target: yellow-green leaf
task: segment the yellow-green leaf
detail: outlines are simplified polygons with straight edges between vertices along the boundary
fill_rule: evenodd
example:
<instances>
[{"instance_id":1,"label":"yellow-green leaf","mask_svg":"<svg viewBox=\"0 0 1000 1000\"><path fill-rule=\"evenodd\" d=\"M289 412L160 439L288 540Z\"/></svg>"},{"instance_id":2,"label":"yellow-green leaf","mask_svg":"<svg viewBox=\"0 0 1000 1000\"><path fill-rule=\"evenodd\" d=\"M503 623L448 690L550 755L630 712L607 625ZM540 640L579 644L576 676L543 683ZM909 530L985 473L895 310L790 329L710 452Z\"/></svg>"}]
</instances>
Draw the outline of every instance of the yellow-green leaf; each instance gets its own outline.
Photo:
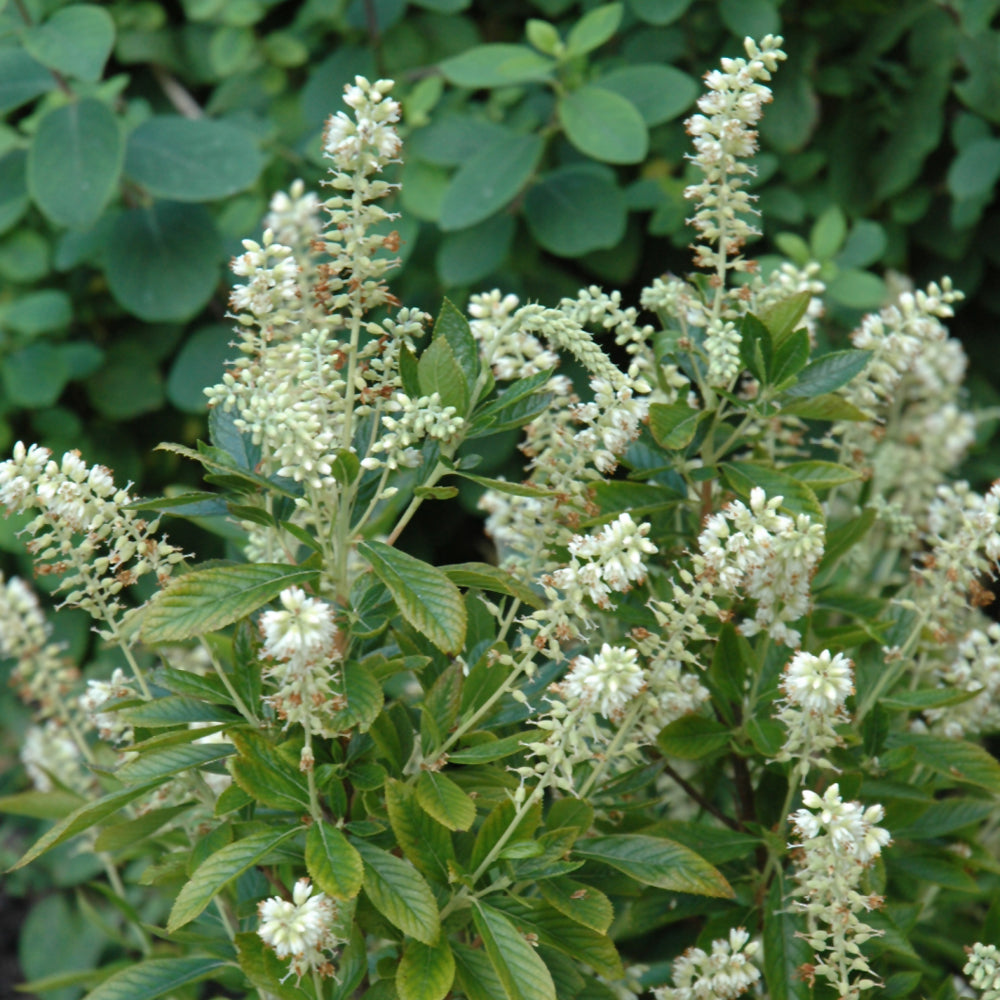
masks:
<instances>
[{"instance_id":1,"label":"yellow-green leaf","mask_svg":"<svg viewBox=\"0 0 1000 1000\"><path fill-rule=\"evenodd\" d=\"M363 876L363 865L360 855L339 829L321 821L313 823L307 834L305 856L307 870L319 888L328 895L337 899L351 899L361 891Z\"/></svg>"},{"instance_id":2,"label":"yellow-green leaf","mask_svg":"<svg viewBox=\"0 0 1000 1000\"><path fill-rule=\"evenodd\" d=\"M417 800L425 811L444 826L452 830L469 830L476 818L476 807L473 799L453 781L443 774L427 771L423 771L419 777L416 788Z\"/></svg>"}]
</instances>

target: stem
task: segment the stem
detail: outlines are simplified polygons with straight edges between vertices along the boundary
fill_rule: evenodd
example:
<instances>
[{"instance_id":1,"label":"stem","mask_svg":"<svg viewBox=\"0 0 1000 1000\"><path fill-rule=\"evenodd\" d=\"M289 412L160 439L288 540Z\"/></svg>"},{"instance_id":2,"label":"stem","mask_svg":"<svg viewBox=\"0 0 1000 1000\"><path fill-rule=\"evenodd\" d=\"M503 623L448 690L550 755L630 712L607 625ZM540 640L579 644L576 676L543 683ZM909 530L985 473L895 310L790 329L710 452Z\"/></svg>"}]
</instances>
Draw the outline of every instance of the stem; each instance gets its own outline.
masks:
<instances>
[{"instance_id":1,"label":"stem","mask_svg":"<svg viewBox=\"0 0 1000 1000\"><path fill-rule=\"evenodd\" d=\"M260 719L249 709L233 686L222 666L218 661L207 642L202 639L201 644L208 654L217 675L223 684L241 715L255 726L260 727Z\"/></svg>"},{"instance_id":2,"label":"stem","mask_svg":"<svg viewBox=\"0 0 1000 1000\"><path fill-rule=\"evenodd\" d=\"M738 831L740 828L738 823L719 809L707 799L692 785L678 773L664 760L663 765L665 773L681 787L689 797L702 808L728 827Z\"/></svg>"},{"instance_id":3,"label":"stem","mask_svg":"<svg viewBox=\"0 0 1000 1000\"><path fill-rule=\"evenodd\" d=\"M918 640L930 613L930 609L923 609L918 612L917 618L909 635L903 645L898 652L896 662L883 671L856 711L855 720L859 724L875 704L883 692L899 679L905 668L907 657Z\"/></svg>"},{"instance_id":4,"label":"stem","mask_svg":"<svg viewBox=\"0 0 1000 1000\"><path fill-rule=\"evenodd\" d=\"M798 791L801 777L796 766L790 775L788 787L784 801L781 808L779 829L784 833L787 824L792 802ZM778 863L779 855L773 851L769 851L767 861L763 871L761 884L765 890L772 872Z\"/></svg>"},{"instance_id":5,"label":"stem","mask_svg":"<svg viewBox=\"0 0 1000 1000\"><path fill-rule=\"evenodd\" d=\"M637 698L622 721L614 738L608 748L599 758L596 766L587 778L577 796L582 799L586 797L597 783L598 779L602 777L610 761L614 758L624 745L638 717L644 706L644 698Z\"/></svg>"}]
</instances>

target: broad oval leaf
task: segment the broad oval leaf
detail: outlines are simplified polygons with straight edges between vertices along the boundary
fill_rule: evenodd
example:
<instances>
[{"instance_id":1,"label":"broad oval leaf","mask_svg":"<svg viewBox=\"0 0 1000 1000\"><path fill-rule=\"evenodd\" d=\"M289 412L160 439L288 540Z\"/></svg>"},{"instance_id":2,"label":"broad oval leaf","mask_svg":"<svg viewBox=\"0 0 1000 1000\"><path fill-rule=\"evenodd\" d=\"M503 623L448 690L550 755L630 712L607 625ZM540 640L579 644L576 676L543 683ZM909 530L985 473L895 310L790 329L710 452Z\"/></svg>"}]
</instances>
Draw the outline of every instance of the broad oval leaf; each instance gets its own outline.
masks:
<instances>
[{"instance_id":1,"label":"broad oval leaf","mask_svg":"<svg viewBox=\"0 0 1000 1000\"><path fill-rule=\"evenodd\" d=\"M363 543L359 547L362 556L368 560L375 574L392 594L403 617L445 653L457 654L463 648L467 623L467 613L459 590L441 570L382 542L372 541Z\"/></svg>"},{"instance_id":2,"label":"broad oval leaf","mask_svg":"<svg viewBox=\"0 0 1000 1000\"><path fill-rule=\"evenodd\" d=\"M0 114L4 114L32 100L36 97L57 87L55 78L44 66L33 58L25 51L16 47L0 49Z\"/></svg>"},{"instance_id":3,"label":"broad oval leaf","mask_svg":"<svg viewBox=\"0 0 1000 1000\"><path fill-rule=\"evenodd\" d=\"M128 967L115 973L86 995L85 1000L152 1000L173 992L184 986L206 979L226 968L231 963L220 959L205 957L151 959Z\"/></svg>"},{"instance_id":4,"label":"broad oval leaf","mask_svg":"<svg viewBox=\"0 0 1000 1000\"><path fill-rule=\"evenodd\" d=\"M363 876L363 867L360 855L340 830L325 822L319 821L311 825L306 836L305 861L310 875L320 889L328 895L337 899L351 899L361 891Z\"/></svg>"},{"instance_id":5,"label":"broad oval leaf","mask_svg":"<svg viewBox=\"0 0 1000 1000\"><path fill-rule=\"evenodd\" d=\"M586 54L602 45L612 37L620 24L623 13L623 3L612 3L601 6L589 11L571 28L567 37L566 50L567 57L574 57Z\"/></svg>"},{"instance_id":6,"label":"broad oval leaf","mask_svg":"<svg viewBox=\"0 0 1000 1000\"><path fill-rule=\"evenodd\" d=\"M700 83L693 77L671 66L652 63L619 68L597 79L595 85L620 95L634 105L649 128L674 119L691 107L701 91Z\"/></svg>"},{"instance_id":7,"label":"broad oval leaf","mask_svg":"<svg viewBox=\"0 0 1000 1000\"><path fill-rule=\"evenodd\" d=\"M44 65L63 74L92 84L99 80L114 43L115 24L107 9L91 4L74 3L57 11L42 24L29 29L24 38L25 48Z\"/></svg>"},{"instance_id":8,"label":"broad oval leaf","mask_svg":"<svg viewBox=\"0 0 1000 1000\"><path fill-rule=\"evenodd\" d=\"M556 65L553 60L523 45L503 43L494 43L475 46L440 63L438 68L448 81L457 86L475 88L497 87L545 80L550 77Z\"/></svg>"},{"instance_id":9,"label":"broad oval leaf","mask_svg":"<svg viewBox=\"0 0 1000 1000\"><path fill-rule=\"evenodd\" d=\"M486 904L477 901L473 908L473 917L477 931L482 939L484 948L509 1000L557 1000L556 990L549 970L533 948L506 915Z\"/></svg>"},{"instance_id":10,"label":"broad oval leaf","mask_svg":"<svg viewBox=\"0 0 1000 1000\"><path fill-rule=\"evenodd\" d=\"M437 904L428 884L412 864L362 840L352 838L352 842L360 855L364 864L363 888L373 906L396 927L424 944L434 945L440 936L440 922Z\"/></svg>"},{"instance_id":11,"label":"broad oval leaf","mask_svg":"<svg viewBox=\"0 0 1000 1000\"><path fill-rule=\"evenodd\" d=\"M476 807L473 799L453 781L445 775L424 770L420 775L416 787L417 799L421 807L431 816L450 830L469 830L476 818Z\"/></svg>"},{"instance_id":12,"label":"broad oval leaf","mask_svg":"<svg viewBox=\"0 0 1000 1000\"><path fill-rule=\"evenodd\" d=\"M225 846L211 855L199 865L176 898L167 922L167 933L172 933L200 915L218 893L231 881L261 861L277 847L299 832L296 828L276 834L273 830L266 830Z\"/></svg>"},{"instance_id":13,"label":"broad oval leaf","mask_svg":"<svg viewBox=\"0 0 1000 1000\"><path fill-rule=\"evenodd\" d=\"M285 588L313 582L316 571L297 569L286 564L255 563L213 567L193 571L172 580L149 605L143 615L141 634L144 641L154 643L179 641L217 630L245 617L273 599Z\"/></svg>"},{"instance_id":14,"label":"broad oval leaf","mask_svg":"<svg viewBox=\"0 0 1000 1000\"><path fill-rule=\"evenodd\" d=\"M44 214L55 224L82 229L96 222L115 189L121 172L124 145L117 117L104 102L93 98L85 98L56 108L42 117L32 139L27 162L28 187L33 199Z\"/></svg>"},{"instance_id":15,"label":"broad oval leaf","mask_svg":"<svg viewBox=\"0 0 1000 1000\"><path fill-rule=\"evenodd\" d=\"M219 281L222 245L212 217L203 206L157 201L152 206L124 211L114 220L107 246L105 270L111 291L117 301L131 313L151 322L185 320L197 313L209 299Z\"/></svg>"},{"instance_id":16,"label":"broad oval leaf","mask_svg":"<svg viewBox=\"0 0 1000 1000\"><path fill-rule=\"evenodd\" d=\"M661 730L657 737L657 744L665 756L688 760L696 760L713 754L725 748L730 741L730 728L713 718L692 713L676 719Z\"/></svg>"},{"instance_id":17,"label":"broad oval leaf","mask_svg":"<svg viewBox=\"0 0 1000 1000\"><path fill-rule=\"evenodd\" d=\"M578 150L602 162L621 164L638 163L645 157L648 149L648 133L641 114L630 101L618 94L594 85L585 85L563 97L558 104L558 116L569 140Z\"/></svg>"},{"instance_id":18,"label":"broad oval leaf","mask_svg":"<svg viewBox=\"0 0 1000 1000\"><path fill-rule=\"evenodd\" d=\"M584 164L556 168L528 190L525 200L525 217L534 238L545 249L562 257L575 257L617 245L624 235L627 219L627 209L623 192L607 174L606 169Z\"/></svg>"},{"instance_id":19,"label":"broad oval leaf","mask_svg":"<svg viewBox=\"0 0 1000 1000\"><path fill-rule=\"evenodd\" d=\"M1000 140L993 138L983 138L974 141L965 146L952 162L947 175L947 185L950 192L956 199L979 198L990 194L1000 176Z\"/></svg>"},{"instance_id":20,"label":"broad oval leaf","mask_svg":"<svg viewBox=\"0 0 1000 1000\"><path fill-rule=\"evenodd\" d=\"M509 203L520 192L536 169L544 148L543 137L536 135L510 135L493 141L465 162L452 177L442 203L439 224L443 231L461 230L489 218Z\"/></svg>"},{"instance_id":21,"label":"broad oval leaf","mask_svg":"<svg viewBox=\"0 0 1000 1000\"><path fill-rule=\"evenodd\" d=\"M731 899L734 894L728 882L720 872L692 850L671 840L639 834L622 834L580 840L574 845L573 852L580 857L602 862L625 873L640 883L681 892Z\"/></svg>"},{"instance_id":22,"label":"broad oval leaf","mask_svg":"<svg viewBox=\"0 0 1000 1000\"><path fill-rule=\"evenodd\" d=\"M700 422L708 415L707 411L694 409L682 401L672 404L652 403L649 410L649 428L654 439L663 449L674 450L686 448L692 441Z\"/></svg>"},{"instance_id":23,"label":"broad oval leaf","mask_svg":"<svg viewBox=\"0 0 1000 1000\"><path fill-rule=\"evenodd\" d=\"M447 939L443 937L436 945L431 946L418 941L407 941L395 979L396 987L400 1000L444 1000L451 988L455 975L455 960Z\"/></svg>"},{"instance_id":24,"label":"broad oval leaf","mask_svg":"<svg viewBox=\"0 0 1000 1000\"><path fill-rule=\"evenodd\" d=\"M255 182L263 166L263 160L253 136L246 130L230 123L205 118L194 120L176 116L161 115L149 119L137 127L128 138L125 157L125 173L156 197L182 202L197 202L219 199L243 190Z\"/></svg>"}]
</instances>

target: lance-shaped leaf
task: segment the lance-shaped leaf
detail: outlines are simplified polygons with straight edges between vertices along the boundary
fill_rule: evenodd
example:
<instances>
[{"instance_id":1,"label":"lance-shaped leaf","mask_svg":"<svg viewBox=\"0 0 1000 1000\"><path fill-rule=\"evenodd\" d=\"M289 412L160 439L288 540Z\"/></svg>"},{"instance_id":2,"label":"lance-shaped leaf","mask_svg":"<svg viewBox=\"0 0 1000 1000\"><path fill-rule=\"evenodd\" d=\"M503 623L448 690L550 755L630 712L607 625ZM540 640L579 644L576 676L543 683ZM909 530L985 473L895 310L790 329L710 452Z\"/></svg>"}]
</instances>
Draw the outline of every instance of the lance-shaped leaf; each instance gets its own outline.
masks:
<instances>
[{"instance_id":1,"label":"lance-shaped leaf","mask_svg":"<svg viewBox=\"0 0 1000 1000\"><path fill-rule=\"evenodd\" d=\"M363 878L363 867L360 855L340 830L325 822L319 821L310 826L306 839L305 862L310 875L321 890L331 897L339 899L351 899L360 892Z\"/></svg>"},{"instance_id":2,"label":"lance-shaped leaf","mask_svg":"<svg viewBox=\"0 0 1000 1000\"><path fill-rule=\"evenodd\" d=\"M434 945L439 938L440 926L438 907L428 884L412 864L360 839L351 839L364 864L363 888L374 907L394 925L405 933L427 945Z\"/></svg>"},{"instance_id":3,"label":"lance-shaped leaf","mask_svg":"<svg viewBox=\"0 0 1000 1000\"><path fill-rule=\"evenodd\" d=\"M848 383L865 368L871 356L871 352L851 349L827 354L806 366L800 373L796 384L782 393L781 400L787 400L816 397L833 391Z\"/></svg>"},{"instance_id":4,"label":"lance-shaped leaf","mask_svg":"<svg viewBox=\"0 0 1000 1000\"><path fill-rule=\"evenodd\" d=\"M509 1000L556 1000L556 990L549 970L533 948L506 915L484 903L477 901L473 909L473 917L477 931L482 939L484 948Z\"/></svg>"},{"instance_id":5,"label":"lance-shaped leaf","mask_svg":"<svg viewBox=\"0 0 1000 1000\"><path fill-rule=\"evenodd\" d=\"M361 553L369 562L375 574L392 594L403 617L443 652L457 655L464 643L467 623L467 615L460 591L439 569L381 542L372 541L363 543L358 547Z\"/></svg>"},{"instance_id":6,"label":"lance-shaped leaf","mask_svg":"<svg viewBox=\"0 0 1000 1000\"><path fill-rule=\"evenodd\" d=\"M154 599L144 613L141 634L144 641L154 643L180 641L222 628L248 615L273 599L285 588L311 583L316 578L316 571L297 569L285 564L256 563L211 567L190 572L173 580Z\"/></svg>"},{"instance_id":7,"label":"lance-shaped leaf","mask_svg":"<svg viewBox=\"0 0 1000 1000\"><path fill-rule=\"evenodd\" d=\"M198 957L153 959L130 966L112 975L86 996L83 1000L153 1000L178 990L184 986L201 981L226 968L230 964L218 958Z\"/></svg>"},{"instance_id":8,"label":"lance-shaped leaf","mask_svg":"<svg viewBox=\"0 0 1000 1000\"><path fill-rule=\"evenodd\" d=\"M394 983L401 1000L443 1000L450 990L455 976L455 960L446 938L442 938L436 945L430 946L418 941L407 941Z\"/></svg>"},{"instance_id":9,"label":"lance-shaped leaf","mask_svg":"<svg viewBox=\"0 0 1000 1000\"><path fill-rule=\"evenodd\" d=\"M183 886L174 903L167 924L167 933L172 933L198 916L230 881L260 862L277 847L298 832L296 828L278 833L270 830L255 834L228 845L215 852L199 865L187 883Z\"/></svg>"},{"instance_id":10,"label":"lance-shaped leaf","mask_svg":"<svg viewBox=\"0 0 1000 1000\"><path fill-rule=\"evenodd\" d=\"M573 849L575 854L586 859L603 862L644 884L681 892L732 899L734 893L728 882L722 874L695 852L671 840L639 834L623 834L585 839L577 842Z\"/></svg>"}]
</instances>

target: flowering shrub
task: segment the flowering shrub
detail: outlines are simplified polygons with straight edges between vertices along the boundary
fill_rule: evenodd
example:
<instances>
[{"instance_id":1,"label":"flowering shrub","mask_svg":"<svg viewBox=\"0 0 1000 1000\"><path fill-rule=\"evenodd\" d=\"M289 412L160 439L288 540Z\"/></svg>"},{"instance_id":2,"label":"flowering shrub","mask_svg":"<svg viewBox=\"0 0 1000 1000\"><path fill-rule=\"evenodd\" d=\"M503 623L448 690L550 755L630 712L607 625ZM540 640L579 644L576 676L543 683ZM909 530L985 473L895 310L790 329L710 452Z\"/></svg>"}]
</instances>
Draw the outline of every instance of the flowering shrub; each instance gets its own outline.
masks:
<instances>
[{"instance_id":1,"label":"flowering shrub","mask_svg":"<svg viewBox=\"0 0 1000 1000\"><path fill-rule=\"evenodd\" d=\"M34 789L1 800L8 811L57 817L16 868L73 838L100 860L108 879L109 920L127 919L123 962L32 987L88 983L90 1000L196 996L203 980L234 996L399 1000L610 1000L652 989L659 1000L725 1000L752 990L779 1000L885 991L888 997L997 993L996 823L1000 765L974 740L994 730L998 631L984 613L1000 553L1000 486L981 497L947 477L970 442L975 417L961 408L964 355L942 325L961 295L947 282L907 291L859 327L850 350L816 351L823 288L814 268L760 271L745 250L756 229L747 183L769 82L786 56L771 35L712 72L689 127L703 181L690 187L699 275L656 277L636 308L594 286L549 308L496 291L473 297L466 315L447 301L436 318L400 305L385 283L400 243L385 231L383 169L401 154L391 81L357 79L324 133L333 193L324 200L298 186L274 199L262 241L245 241L231 304L238 356L209 395L211 444L162 446L202 464L213 491L141 501L78 455L19 444L0 468L0 504L30 513L28 546L66 605L88 611L116 667L106 680L88 670L86 690L24 581L4 582L0 647L39 718L22 751ZM416 510L454 498L458 479L478 484L497 561L432 566L404 549ZM161 534L162 515L225 521L239 541L238 558L199 564ZM477 475L476 439L523 427L524 478L516 483ZM580 383L554 370L565 355L576 360Z\"/></svg>"}]
</instances>

